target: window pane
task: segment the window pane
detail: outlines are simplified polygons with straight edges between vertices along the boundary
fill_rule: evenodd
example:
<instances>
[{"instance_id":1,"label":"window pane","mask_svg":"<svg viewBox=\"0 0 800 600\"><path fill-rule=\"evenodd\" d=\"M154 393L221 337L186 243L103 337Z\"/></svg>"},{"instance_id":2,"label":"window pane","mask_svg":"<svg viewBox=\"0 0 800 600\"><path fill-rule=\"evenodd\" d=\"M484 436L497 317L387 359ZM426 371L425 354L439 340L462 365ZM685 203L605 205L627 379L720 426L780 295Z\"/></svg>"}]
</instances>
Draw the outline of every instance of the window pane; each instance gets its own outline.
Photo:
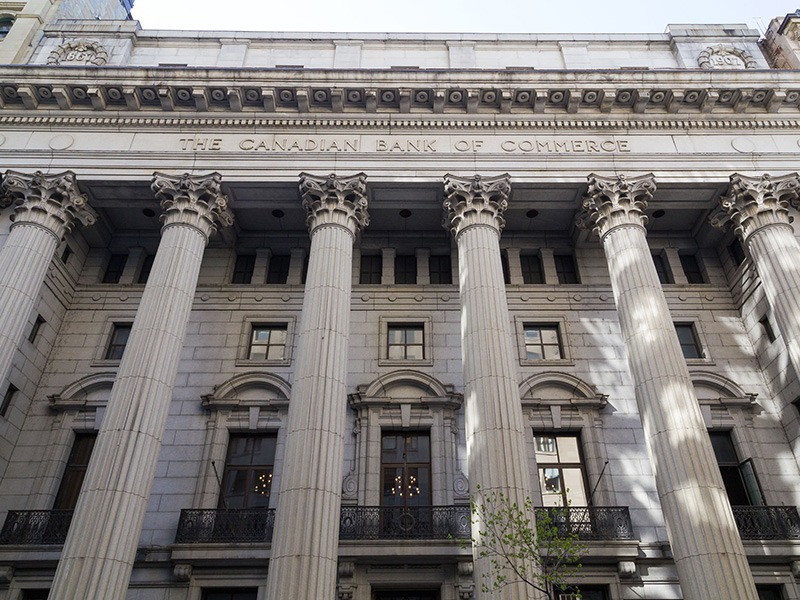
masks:
<instances>
[{"instance_id":1,"label":"window pane","mask_svg":"<svg viewBox=\"0 0 800 600\"><path fill-rule=\"evenodd\" d=\"M539 470L543 504L545 506L563 506L562 486L559 469L555 468L544 468Z\"/></svg>"},{"instance_id":2,"label":"window pane","mask_svg":"<svg viewBox=\"0 0 800 600\"><path fill-rule=\"evenodd\" d=\"M541 347L526 347L526 360L542 360L544 357L541 351Z\"/></svg>"},{"instance_id":3,"label":"window pane","mask_svg":"<svg viewBox=\"0 0 800 600\"><path fill-rule=\"evenodd\" d=\"M584 481L583 474L580 468L562 468L565 489L567 493L567 498L572 506L587 506L587 499L586 491L584 488Z\"/></svg>"},{"instance_id":4,"label":"window pane","mask_svg":"<svg viewBox=\"0 0 800 600\"><path fill-rule=\"evenodd\" d=\"M268 346L252 346L250 353L249 358L253 360L265 360Z\"/></svg>"},{"instance_id":5,"label":"window pane","mask_svg":"<svg viewBox=\"0 0 800 600\"><path fill-rule=\"evenodd\" d=\"M389 328L388 333L388 340L391 345L403 344L405 337L405 332L403 329L395 328Z\"/></svg>"},{"instance_id":6,"label":"window pane","mask_svg":"<svg viewBox=\"0 0 800 600\"><path fill-rule=\"evenodd\" d=\"M269 501L272 477L272 468L268 469L255 469L251 472L252 480L250 483L251 491L248 507L253 508L268 507Z\"/></svg>"},{"instance_id":7,"label":"window pane","mask_svg":"<svg viewBox=\"0 0 800 600\"><path fill-rule=\"evenodd\" d=\"M245 505L245 495L247 484L247 470L227 470L226 475L223 493L226 508L243 508Z\"/></svg>"},{"instance_id":8,"label":"window pane","mask_svg":"<svg viewBox=\"0 0 800 600\"><path fill-rule=\"evenodd\" d=\"M426 466L421 467L408 467L408 474L407 488L408 498L408 505L419 506L425 506L430 504L430 468Z\"/></svg>"},{"instance_id":9,"label":"window pane","mask_svg":"<svg viewBox=\"0 0 800 600\"><path fill-rule=\"evenodd\" d=\"M709 432L709 436L715 453L716 458L719 464L729 464L738 465L738 459L731 439L730 432L724 431L722 432Z\"/></svg>"},{"instance_id":10,"label":"window pane","mask_svg":"<svg viewBox=\"0 0 800 600\"><path fill-rule=\"evenodd\" d=\"M536 460L550 462L557 460L556 447L556 441L554 437L546 436L535 436L536 448Z\"/></svg>"},{"instance_id":11,"label":"window pane","mask_svg":"<svg viewBox=\"0 0 800 600\"><path fill-rule=\"evenodd\" d=\"M406 437L406 460L411 463L430 462L430 437L426 434L415 434Z\"/></svg>"},{"instance_id":12,"label":"window pane","mask_svg":"<svg viewBox=\"0 0 800 600\"><path fill-rule=\"evenodd\" d=\"M541 327L540 332L541 338L543 343L548 344L558 344L558 337L557 328L553 327Z\"/></svg>"},{"instance_id":13,"label":"window pane","mask_svg":"<svg viewBox=\"0 0 800 600\"><path fill-rule=\"evenodd\" d=\"M521 265L524 284L538 284L543 283L543 279L541 269L541 264L538 255L521 255Z\"/></svg>"},{"instance_id":14,"label":"window pane","mask_svg":"<svg viewBox=\"0 0 800 600\"><path fill-rule=\"evenodd\" d=\"M268 342L269 340L271 331L267 328L254 328L253 333L253 341L259 341Z\"/></svg>"},{"instance_id":15,"label":"window pane","mask_svg":"<svg viewBox=\"0 0 800 600\"><path fill-rule=\"evenodd\" d=\"M395 345L389 347L388 352L388 359L402 360L406 358L405 355L405 347L401 345Z\"/></svg>"},{"instance_id":16,"label":"window pane","mask_svg":"<svg viewBox=\"0 0 800 600\"><path fill-rule=\"evenodd\" d=\"M269 360L280 360L284 358L284 345L271 345L267 354L266 359Z\"/></svg>"},{"instance_id":17,"label":"window pane","mask_svg":"<svg viewBox=\"0 0 800 600\"><path fill-rule=\"evenodd\" d=\"M750 505L761 506L765 504L751 459L748 459L739 465L740 474L747 493Z\"/></svg>"},{"instance_id":18,"label":"window pane","mask_svg":"<svg viewBox=\"0 0 800 600\"><path fill-rule=\"evenodd\" d=\"M387 506L402 506L405 502L403 498L403 467L384 467L383 472L383 496L382 505Z\"/></svg>"},{"instance_id":19,"label":"window pane","mask_svg":"<svg viewBox=\"0 0 800 600\"><path fill-rule=\"evenodd\" d=\"M703 275L696 257L695 255L680 255L680 259L683 270L688 282L691 284L700 284L704 283Z\"/></svg>"},{"instance_id":20,"label":"window pane","mask_svg":"<svg viewBox=\"0 0 800 600\"><path fill-rule=\"evenodd\" d=\"M544 346L544 359L551 360L556 360L561 358L560 350L559 350L558 346Z\"/></svg>"},{"instance_id":21,"label":"window pane","mask_svg":"<svg viewBox=\"0 0 800 600\"><path fill-rule=\"evenodd\" d=\"M273 465L274 461L277 440L277 436L267 436L265 437L257 437L251 438L253 441L253 448L251 464L256 465Z\"/></svg>"},{"instance_id":22,"label":"window pane","mask_svg":"<svg viewBox=\"0 0 800 600\"><path fill-rule=\"evenodd\" d=\"M406 330L406 343L411 344L423 344L423 330L420 328L410 328Z\"/></svg>"},{"instance_id":23,"label":"window pane","mask_svg":"<svg viewBox=\"0 0 800 600\"><path fill-rule=\"evenodd\" d=\"M270 259L268 267L267 280L267 284L285 284L287 280L290 263L290 255L273 255Z\"/></svg>"},{"instance_id":24,"label":"window pane","mask_svg":"<svg viewBox=\"0 0 800 600\"><path fill-rule=\"evenodd\" d=\"M247 465L251 464L252 452L252 438L248 437L242 437L238 436L232 438L230 443L228 464L237 465Z\"/></svg>"},{"instance_id":25,"label":"window pane","mask_svg":"<svg viewBox=\"0 0 800 600\"><path fill-rule=\"evenodd\" d=\"M525 329L525 339L526 343L541 343L541 334L539 329Z\"/></svg>"},{"instance_id":26,"label":"window pane","mask_svg":"<svg viewBox=\"0 0 800 600\"><path fill-rule=\"evenodd\" d=\"M280 345L285 345L286 342L287 332L286 328L272 328L270 336L270 343Z\"/></svg>"},{"instance_id":27,"label":"window pane","mask_svg":"<svg viewBox=\"0 0 800 600\"><path fill-rule=\"evenodd\" d=\"M421 360L424 358L423 347L414 345L416 346L408 346L405 358L408 360Z\"/></svg>"},{"instance_id":28,"label":"window pane","mask_svg":"<svg viewBox=\"0 0 800 600\"><path fill-rule=\"evenodd\" d=\"M382 462L391 463L403 461L403 439L396 435L387 435L385 434L382 439Z\"/></svg>"},{"instance_id":29,"label":"window pane","mask_svg":"<svg viewBox=\"0 0 800 600\"><path fill-rule=\"evenodd\" d=\"M557 440L559 463L581 463L577 437L569 436L559 436Z\"/></svg>"}]
</instances>

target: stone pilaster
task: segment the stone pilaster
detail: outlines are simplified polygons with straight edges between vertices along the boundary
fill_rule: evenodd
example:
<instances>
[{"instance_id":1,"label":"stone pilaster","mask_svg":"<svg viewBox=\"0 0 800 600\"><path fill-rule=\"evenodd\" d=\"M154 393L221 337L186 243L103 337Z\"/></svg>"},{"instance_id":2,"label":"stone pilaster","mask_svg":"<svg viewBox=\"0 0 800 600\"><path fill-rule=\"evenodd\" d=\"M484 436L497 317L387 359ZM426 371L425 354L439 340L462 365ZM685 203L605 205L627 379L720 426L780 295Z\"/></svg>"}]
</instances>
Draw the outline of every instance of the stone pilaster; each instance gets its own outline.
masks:
<instances>
[{"instance_id":1,"label":"stone pilaster","mask_svg":"<svg viewBox=\"0 0 800 600\"><path fill-rule=\"evenodd\" d=\"M652 174L631 178L591 175L578 226L592 228L600 235L607 261L636 397L672 549L685 600L706 600L716 598L756 600L757 595L731 509L664 295L651 256L646 238L644 210L656 187Z\"/></svg>"},{"instance_id":2,"label":"stone pilaster","mask_svg":"<svg viewBox=\"0 0 800 600\"><path fill-rule=\"evenodd\" d=\"M177 176L155 173L153 189L162 206L162 236L108 403L106 411L50 593L50 599L106 600L125 597L157 462L205 245L218 227L232 224L232 215L227 209L227 200L220 190L220 175L216 173L203 176Z\"/></svg>"},{"instance_id":3,"label":"stone pilaster","mask_svg":"<svg viewBox=\"0 0 800 600\"><path fill-rule=\"evenodd\" d=\"M335 597L346 411L346 387L349 334L353 243L358 232L368 225L366 176L362 173L348 177L318 176L302 173L300 177L300 191L306 211L311 243L288 419L283 472L279 494L266 597L272 599L313 600Z\"/></svg>"},{"instance_id":4,"label":"stone pilaster","mask_svg":"<svg viewBox=\"0 0 800 600\"><path fill-rule=\"evenodd\" d=\"M3 393L12 362L25 328L38 300L40 291L53 256L63 237L70 232L76 220L88 227L96 221L96 213L87 203L86 197L79 192L74 173L68 171L50 176L38 171L32 175L8 170L2 185L4 195L0 200L0 209L13 205L14 215L10 233L0 253L0 393Z\"/></svg>"},{"instance_id":5,"label":"stone pilaster","mask_svg":"<svg viewBox=\"0 0 800 600\"><path fill-rule=\"evenodd\" d=\"M800 247L789 222L789 203L800 209L800 177L796 172L778 177L749 177L738 174L731 175L728 194L720 199L721 211L712 216L712 224L722 227L731 224L751 258L762 283L765 295L775 317L776 322L789 352L789 356L796 373L800 374Z\"/></svg>"},{"instance_id":6,"label":"stone pilaster","mask_svg":"<svg viewBox=\"0 0 800 600\"><path fill-rule=\"evenodd\" d=\"M532 493L525 442L524 424L516 368L518 359L513 342L503 275L499 242L510 190L509 176L460 178L447 174L444 179L445 196L443 226L454 234L458 248L460 293L462 310L462 355L464 382L464 398L470 486L473 495L479 485L483 493L501 492L521 506ZM507 600L529 598L524 584L511 584L496 592L492 597ZM484 581L484 575L492 576L491 560L480 556L475 552L476 581Z\"/></svg>"}]
</instances>

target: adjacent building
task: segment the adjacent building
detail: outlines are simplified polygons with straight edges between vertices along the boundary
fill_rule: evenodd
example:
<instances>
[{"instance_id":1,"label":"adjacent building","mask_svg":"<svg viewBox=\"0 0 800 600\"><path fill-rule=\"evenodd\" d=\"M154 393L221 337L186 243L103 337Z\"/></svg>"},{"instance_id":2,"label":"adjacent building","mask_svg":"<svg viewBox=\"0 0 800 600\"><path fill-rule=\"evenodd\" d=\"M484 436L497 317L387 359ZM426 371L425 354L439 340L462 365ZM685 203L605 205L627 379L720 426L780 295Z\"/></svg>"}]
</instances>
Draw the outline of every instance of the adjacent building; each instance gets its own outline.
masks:
<instances>
[{"instance_id":1,"label":"adjacent building","mask_svg":"<svg viewBox=\"0 0 800 600\"><path fill-rule=\"evenodd\" d=\"M764 37L743 25L670 25L664 34L374 34L148 31L130 17L128 0L30 0L0 5L0 186L0 599L177 600L451 600L535 598L523 584L489 594L481 588L494 575L486 559L453 541L471 535L470 499L478 488L560 511L561 527L587 544L583 566L571 580L588 600L800 600L800 382L800 249L796 219L800 205L800 14L778 17Z\"/></svg>"}]
</instances>

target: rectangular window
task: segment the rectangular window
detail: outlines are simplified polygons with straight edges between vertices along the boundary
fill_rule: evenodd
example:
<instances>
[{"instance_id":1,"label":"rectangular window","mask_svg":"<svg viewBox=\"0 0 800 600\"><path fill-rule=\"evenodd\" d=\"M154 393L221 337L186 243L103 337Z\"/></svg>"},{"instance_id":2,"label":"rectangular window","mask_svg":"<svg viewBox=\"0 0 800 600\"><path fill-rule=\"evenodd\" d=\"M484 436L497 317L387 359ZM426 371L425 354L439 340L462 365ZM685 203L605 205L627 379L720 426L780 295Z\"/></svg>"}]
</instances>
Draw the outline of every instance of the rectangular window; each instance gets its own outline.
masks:
<instances>
[{"instance_id":1,"label":"rectangular window","mask_svg":"<svg viewBox=\"0 0 800 600\"><path fill-rule=\"evenodd\" d=\"M250 284L252 279L255 263L255 255L237 255L236 258L232 280L232 284Z\"/></svg>"},{"instance_id":2,"label":"rectangular window","mask_svg":"<svg viewBox=\"0 0 800 600\"><path fill-rule=\"evenodd\" d=\"M535 324L525 323L524 328L526 360L554 360L563 358L558 325L554 324Z\"/></svg>"},{"instance_id":3,"label":"rectangular window","mask_svg":"<svg viewBox=\"0 0 800 600\"><path fill-rule=\"evenodd\" d=\"M60 259L62 263L66 264L73 253L73 252L69 245L65 245L65 246L62 252Z\"/></svg>"},{"instance_id":4,"label":"rectangular window","mask_svg":"<svg viewBox=\"0 0 800 600\"><path fill-rule=\"evenodd\" d=\"M573 255L571 254L555 254L554 258L557 276L560 284L575 284L579 283L578 275Z\"/></svg>"},{"instance_id":5,"label":"rectangular window","mask_svg":"<svg viewBox=\"0 0 800 600\"><path fill-rule=\"evenodd\" d=\"M30 589L28 590L23 590L22 600L47 600L49 595L50 589Z\"/></svg>"},{"instance_id":6,"label":"rectangular window","mask_svg":"<svg viewBox=\"0 0 800 600\"><path fill-rule=\"evenodd\" d=\"M103 278L102 283L118 283L123 272L127 261L127 254L112 254L108 262Z\"/></svg>"},{"instance_id":7,"label":"rectangular window","mask_svg":"<svg viewBox=\"0 0 800 600\"><path fill-rule=\"evenodd\" d=\"M287 328L286 324L268 325L257 324L252 326L252 331L250 347L248 358L251 360L283 360L285 356L285 349L287 337Z\"/></svg>"},{"instance_id":8,"label":"rectangular window","mask_svg":"<svg viewBox=\"0 0 800 600\"><path fill-rule=\"evenodd\" d=\"M689 284L701 284L705 283L705 279L703 275L702 270L698 261L696 255L688 254L687 255L681 254L679 256L683 272Z\"/></svg>"},{"instance_id":9,"label":"rectangular window","mask_svg":"<svg viewBox=\"0 0 800 600\"><path fill-rule=\"evenodd\" d=\"M308 270L310 255L306 254L303 261L303 265L301 279L301 284L305 285L307 278Z\"/></svg>"},{"instance_id":10,"label":"rectangular window","mask_svg":"<svg viewBox=\"0 0 800 600\"><path fill-rule=\"evenodd\" d=\"M733 260L737 267L743 263L745 259L745 253L737 237L728 247L728 250Z\"/></svg>"},{"instance_id":11,"label":"rectangular window","mask_svg":"<svg viewBox=\"0 0 800 600\"><path fill-rule=\"evenodd\" d=\"M544 281L540 258L538 255L529 254L520 256L523 281L526 284L542 284Z\"/></svg>"},{"instance_id":12,"label":"rectangular window","mask_svg":"<svg viewBox=\"0 0 800 600\"><path fill-rule=\"evenodd\" d=\"M668 284L672 283L672 282L664 257L660 254L653 254L652 257L653 261L659 280L661 284Z\"/></svg>"},{"instance_id":13,"label":"rectangular window","mask_svg":"<svg viewBox=\"0 0 800 600\"><path fill-rule=\"evenodd\" d=\"M772 328L767 315L764 315L759 321L763 331L767 338L770 343L774 342L776 340L776 336Z\"/></svg>"},{"instance_id":14,"label":"rectangular window","mask_svg":"<svg viewBox=\"0 0 800 600\"><path fill-rule=\"evenodd\" d=\"M731 436L730 431L712 431L709 435L728 496L731 504L735 506L754 505L764 505L763 495L751 459L740 462L736 453Z\"/></svg>"},{"instance_id":15,"label":"rectangular window","mask_svg":"<svg viewBox=\"0 0 800 600\"><path fill-rule=\"evenodd\" d=\"M784 596L782 590L782 586L778 585L756 585L756 589L758 597L758 600L784 600Z\"/></svg>"},{"instance_id":16,"label":"rectangular window","mask_svg":"<svg viewBox=\"0 0 800 600\"><path fill-rule=\"evenodd\" d=\"M149 278L151 272L155 257L155 255L147 255L144 260L139 274L138 281L139 284L146 284Z\"/></svg>"},{"instance_id":17,"label":"rectangular window","mask_svg":"<svg viewBox=\"0 0 800 600\"><path fill-rule=\"evenodd\" d=\"M405 323L401 324L388 324L388 338L387 358L390 360L422 360L425 358L424 353L424 327L422 323L408 324Z\"/></svg>"},{"instance_id":18,"label":"rectangular window","mask_svg":"<svg viewBox=\"0 0 800 600\"><path fill-rule=\"evenodd\" d=\"M399 255L395 257L395 284L416 284L417 280L417 261L416 256L408 255Z\"/></svg>"},{"instance_id":19,"label":"rectangular window","mask_svg":"<svg viewBox=\"0 0 800 600\"><path fill-rule=\"evenodd\" d=\"M202 599L205 600L256 600L258 592L257 588L228 588L216 589L210 588L208 589L204 589Z\"/></svg>"},{"instance_id":20,"label":"rectangular window","mask_svg":"<svg viewBox=\"0 0 800 600\"><path fill-rule=\"evenodd\" d=\"M220 508L267 508L269 504L277 439L276 434L231 434L222 483L222 491L219 504Z\"/></svg>"},{"instance_id":21,"label":"rectangular window","mask_svg":"<svg viewBox=\"0 0 800 600\"><path fill-rule=\"evenodd\" d=\"M19 390L13 384L9 384L0 406L0 416L5 417L8 409L14 397Z\"/></svg>"},{"instance_id":22,"label":"rectangular window","mask_svg":"<svg viewBox=\"0 0 800 600\"><path fill-rule=\"evenodd\" d=\"M121 360L125 350L131 331L132 325L128 323L114 323L112 332L106 352L105 357L106 360Z\"/></svg>"},{"instance_id":23,"label":"rectangular window","mask_svg":"<svg viewBox=\"0 0 800 600\"><path fill-rule=\"evenodd\" d=\"M383 434L381 459L382 473L382 506L408 507L413 506L430 506L431 499L430 435L426 432L394 432Z\"/></svg>"},{"instance_id":24,"label":"rectangular window","mask_svg":"<svg viewBox=\"0 0 800 600\"><path fill-rule=\"evenodd\" d=\"M535 435L536 459L543 504L544 507L563 506L587 506L588 500L586 478L581 452L579 436L575 434L558 434L541 433Z\"/></svg>"},{"instance_id":25,"label":"rectangular window","mask_svg":"<svg viewBox=\"0 0 800 600\"><path fill-rule=\"evenodd\" d=\"M693 323L675 323L674 325L683 354L685 359L696 359L703 358L702 350L696 336Z\"/></svg>"},{"instance_id":26,"label":"rectangular window","mask_svg":"<svg viewBox=\"0 0 800 600\"><path fill-rule=\"evenodd\" d=\"M288 277L291 255L283 255L277 254L270 257L267 275L267 284L286 284Z\"/></svg>"},{"instance_id":27,"label":"rectangular window","mask_svg":"<svg viewBox=\"0 0 800 600\"><path fill-rule=\"evenodd\" d=\"M360 275L359 282L362 284L380 284L382 279L382 255L366 255L362 254L360 262Z\"/></svg>"},{"instance_id":28,"label":"rectangular window","mask_svg":"<svg viewBox=\"0 0 800 600\"><path fill-rule=\"evenodd\" d=\"M507 253L503 250L501 250L501 265L503 276L504 282L507 286L511 283L510 277L510 270L508 257Z\"/></svg>"},{"instance_id":29,"label":"rectangular window","mask_svg":"<svg viewBox=\"0 0 800 600\"><path fill-rule=\"evenodd\" d=\"M44 325L46 321L40 316L42 315L38 315L35 321L31 331L28 337L29 342L34 343L42 325Z\"/></svg>"},{"instance_id":30,"label":"rectangular window","mask_svg":"<svg viewBox=\"0 0 800 600\"><path fill-rule=\"evenodd\" d=\"M440 596L438 591L430 590L424 590L412 589L410 590L374 591L374 600L439 600Z\"/></svg>"},{"instance_id":31,"label":"rectangular window","mask_svg":"<svg viewBox=\"0 0 800 600\"><path fill-rule=\"evenodd\" d=\"M451 257L448 255L443 255L439 256L429 256L429 262L430 284L452 284L452 272Z\"/></svg>"},{"instance_id":32,"label":"rectangular window","mask_svg":"<svg viewBox=\"0 0 800 600\"><path fill-rule=\"evenodd\" d=\"M568 586L563 589L556 585L554 598L557 600L608 600L609 596L607 586L579 585L581 586Z\"/></svg>"},{"instance_id":33,"label":"rectangular window","mask_svg":"<svg viewBox=\"0 0 800 600\"><path fill-rule=\"evenodd\" d=\"M54 510L71 510L75 508L96 440L97 434L93 433L80 433L76 435L53 507Z\"/></svg>"}]
</instances>

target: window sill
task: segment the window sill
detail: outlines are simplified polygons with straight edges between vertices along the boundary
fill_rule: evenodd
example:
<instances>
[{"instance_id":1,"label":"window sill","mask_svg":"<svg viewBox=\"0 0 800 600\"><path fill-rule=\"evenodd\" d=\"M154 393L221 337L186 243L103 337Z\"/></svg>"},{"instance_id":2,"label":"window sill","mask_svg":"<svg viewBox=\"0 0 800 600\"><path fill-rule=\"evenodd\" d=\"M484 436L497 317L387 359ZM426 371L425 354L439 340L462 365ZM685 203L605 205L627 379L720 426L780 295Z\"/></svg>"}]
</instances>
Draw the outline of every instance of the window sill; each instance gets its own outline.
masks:
<instances>
[{"instance_id":1,"label":"window sill","mask_svg":"<svg viewBox=\"0 0 800 600\"><path fill-rule=\"evenodd\" d=\"M433 366L433 358L428 359L419 360L401 359L378 359L378 365L381 366L404 367L427 366Z\"/></svg>"},{"instance_id":2,"label":"window sill","mask_svg":"<svg viewBox=\"0 0 800 600\"><path fill-rule=\"evenodd\" d=\"M235 366L240 367L269 366L273 367L280 366L288 366L291 364L291 360L286 358L278 360L264 360L244 359L240 358L235 361Z\"/></svg>"},{"instance_id":3,"label":"window sill","mask_svg":"<svg viewBox=\"0 0 800 600\"><path fill-rule=\"evenodd\" d=\"M520 365L526 367L551 366L574 366L575 362L574 360L567 358L562 359L544 359L536 360L520 359Z\"/></svg>"}]
</instances>

